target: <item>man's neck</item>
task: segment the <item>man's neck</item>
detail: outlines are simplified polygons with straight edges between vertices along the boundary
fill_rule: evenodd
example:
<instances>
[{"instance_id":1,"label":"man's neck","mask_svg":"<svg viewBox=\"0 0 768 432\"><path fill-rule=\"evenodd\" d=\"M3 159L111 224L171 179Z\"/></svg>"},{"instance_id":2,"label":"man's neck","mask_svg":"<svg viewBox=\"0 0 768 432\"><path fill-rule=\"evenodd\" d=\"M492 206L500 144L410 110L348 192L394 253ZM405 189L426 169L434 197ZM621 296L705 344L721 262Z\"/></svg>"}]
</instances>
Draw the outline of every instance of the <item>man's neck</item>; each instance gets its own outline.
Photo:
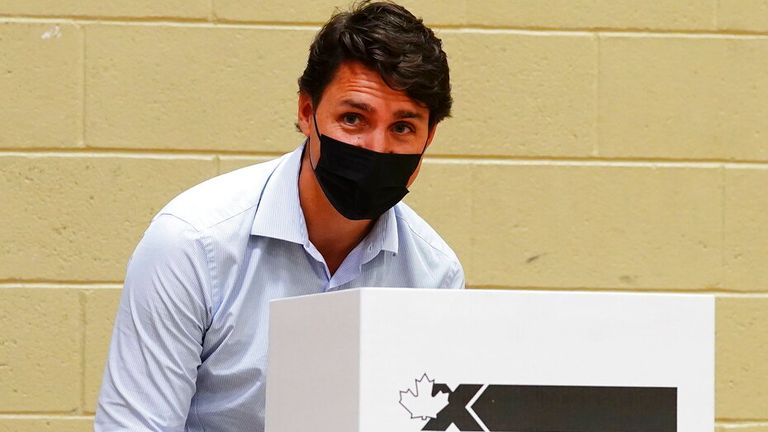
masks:
<instances>
[{"instance_id":1,"label":"man's neck","mask_svg":"<svg viewBox=\"0 0 768 432\"><path fill-rule=\"evenodd\" d=\"M322 255L331 274L334 274L346 257L368 233L376 222L372 220L350 220L338 213L325 196L317 180L310 164L308 152L305 152L302 158L299 176L299 198L307 228L309 239Z\"/></svg>"}]
</instances>

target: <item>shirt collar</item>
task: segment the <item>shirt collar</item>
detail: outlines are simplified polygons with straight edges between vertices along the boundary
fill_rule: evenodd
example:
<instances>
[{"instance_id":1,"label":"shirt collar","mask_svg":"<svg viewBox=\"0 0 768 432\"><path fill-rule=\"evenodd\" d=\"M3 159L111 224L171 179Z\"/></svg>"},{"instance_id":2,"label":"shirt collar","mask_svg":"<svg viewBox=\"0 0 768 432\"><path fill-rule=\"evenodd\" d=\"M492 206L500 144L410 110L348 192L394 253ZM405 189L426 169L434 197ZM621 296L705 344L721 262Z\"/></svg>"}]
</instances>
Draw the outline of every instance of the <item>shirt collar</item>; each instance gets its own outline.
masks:
<instances>
[{"instance_id":1,"label":"shirt collar","mask_svg":"<svg viewBox=\"0 0 768 432\"><path fill-rule=\"evenodd\" d=\"M396 254L398 250L398 236L395 211L394 207L386 212L378 219L369 233L362 242L365 247L363 254L363 263L370 261L383 250Z\"/></svg>"},{"instance_id":2,"label":"shirt collar","mask_svg":"<svg viewBox=\"0 0 768 432\"><path fill-rule=\"evenodd\" d=\"M309 241L306 224L300 204L298 189L298 177L300 169L304 145L287 155L284 161L279 164L266 183L254 219L251 231L252 235L263 236L306 245ZM398 237L395 206L380 216L369 233L361 242L360 246L364 246L363 253L363 263L371 260L383 250L397 254L398 248Z\"/></svg>"},{"instance_id":3,"label":"shirt collar","mask_svg":"<svg viewBox=\"0 0 768 432\"><path fill-rule=\"evenodd\" d=\"M303 146L291 152L283 162L279 164L265 184L254 219L251 231L252 235L263 236L287 241L300 244L308 244L308 237L305 220L300 205L298 191L298 178L302 155Z\"/></svg>"}]
</instances>

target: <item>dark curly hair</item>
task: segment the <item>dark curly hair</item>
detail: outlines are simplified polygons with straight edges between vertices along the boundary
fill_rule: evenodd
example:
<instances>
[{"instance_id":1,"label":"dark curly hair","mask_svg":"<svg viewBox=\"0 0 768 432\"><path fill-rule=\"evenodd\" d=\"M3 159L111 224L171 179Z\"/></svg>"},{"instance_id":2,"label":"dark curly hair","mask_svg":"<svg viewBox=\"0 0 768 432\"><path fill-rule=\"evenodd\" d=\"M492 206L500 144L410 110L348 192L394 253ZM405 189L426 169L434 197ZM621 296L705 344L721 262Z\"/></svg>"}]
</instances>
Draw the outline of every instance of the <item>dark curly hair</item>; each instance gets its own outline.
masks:
<instances>
[{"instance_id":1,"label":"dark curly hair","mask_svg":"<svg viewBox=\"0 0 768 432\"><path fill-rule=\"evenodd\" d=\"M300 91L310 96L315 106L319 103L325 88L331 81L341 63L345 61L357 61L379 72L383 80L393 89L403 91L411 98L425 105L429 110L429 123L430 127L449 116L452 103L447 58L440 39L416 17L403 7L390 2L376 2L364 1L353 6L350 12L336 12L316 36L310 48L307 65L298 82Z\"/></svg>"}]
</instances>

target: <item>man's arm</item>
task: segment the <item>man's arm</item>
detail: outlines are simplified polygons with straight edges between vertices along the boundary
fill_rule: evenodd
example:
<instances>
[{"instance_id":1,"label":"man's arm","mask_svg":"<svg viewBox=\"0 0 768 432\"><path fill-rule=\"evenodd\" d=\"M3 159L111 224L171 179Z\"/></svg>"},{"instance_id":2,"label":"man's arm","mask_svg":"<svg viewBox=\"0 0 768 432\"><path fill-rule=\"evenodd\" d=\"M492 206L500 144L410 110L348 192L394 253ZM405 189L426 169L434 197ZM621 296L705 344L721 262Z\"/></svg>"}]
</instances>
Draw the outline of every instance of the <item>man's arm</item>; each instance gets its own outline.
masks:
<instances>
[{"instance_id":1,"label":"man's arm","mask_svg":"<svg viewBox=\"0 0 768 432\"><path fill-rule=\"evenodd\" d=\"M457 261L450 278L449 276L448 281L446 285L447 288L460 289L465 289L465 278L463 268L459 262Z\"/></svg>"},{"instance_id":2,"label":"man's arm","mask_svg":"<svg viewBox=\"0 0 768 432\"><path fill-rule=\"evenodd\" d=\"M95 422L95 431L183 431L196 387L197 369L200 363L203 337L210 319L211 291L211 278L207 260L206 248L196 230L176 217L162 214L152 222L131 258L115 323L107 362L103 378Z\"/></svg>"}]
</instances>

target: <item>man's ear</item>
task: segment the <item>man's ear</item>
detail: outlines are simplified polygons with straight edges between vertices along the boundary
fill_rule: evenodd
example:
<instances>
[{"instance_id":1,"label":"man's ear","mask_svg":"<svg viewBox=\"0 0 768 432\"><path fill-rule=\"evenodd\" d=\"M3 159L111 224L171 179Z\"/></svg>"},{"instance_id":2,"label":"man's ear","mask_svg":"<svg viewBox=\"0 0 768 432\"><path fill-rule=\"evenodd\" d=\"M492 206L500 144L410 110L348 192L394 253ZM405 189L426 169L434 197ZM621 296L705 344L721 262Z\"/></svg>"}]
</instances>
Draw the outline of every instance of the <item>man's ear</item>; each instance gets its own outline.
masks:
<instances>
[{"instance_id":1,"label":"man's ear","mask_svg":"<svg viewBox=\"0 0 768 432\"><path fill-rule=\"evenodd\" d=\"M297 126L300 132L309 138L311 131L311 126L310 122L312 117L313 109L312 98L304 92L299 92L297 119Z\"/></svg>"}]
</instances>

